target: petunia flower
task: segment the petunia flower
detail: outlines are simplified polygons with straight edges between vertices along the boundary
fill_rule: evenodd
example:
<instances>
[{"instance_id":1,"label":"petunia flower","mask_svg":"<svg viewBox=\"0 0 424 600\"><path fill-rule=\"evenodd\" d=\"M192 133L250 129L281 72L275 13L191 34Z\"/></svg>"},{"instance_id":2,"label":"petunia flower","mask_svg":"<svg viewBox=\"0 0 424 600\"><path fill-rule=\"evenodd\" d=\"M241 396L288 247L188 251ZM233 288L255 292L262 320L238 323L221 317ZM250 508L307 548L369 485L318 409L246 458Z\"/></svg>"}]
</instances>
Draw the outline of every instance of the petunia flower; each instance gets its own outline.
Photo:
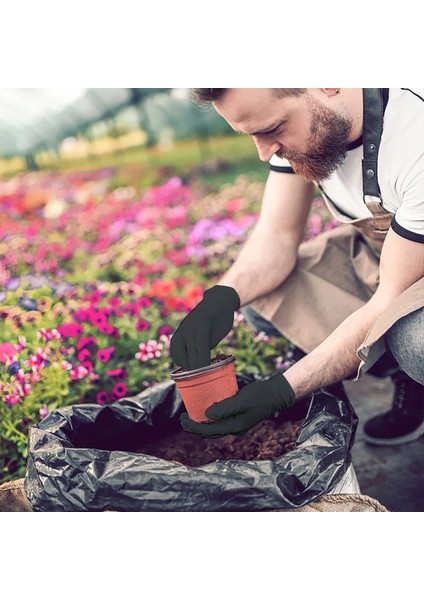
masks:
<instances>
[{"instance_id":1,"label":"petunia flower","mask_svg":"<svg viewBox=\"0 0 424 600\"><path fill-rule=\"evenodd\" d=\"M80 350L88 346L93 345L95 346L98 345L96 338L93 336L89 336L87 337L83 337L78 340L77 345L77 349Z\"/></svg>"},{"instance_id":2,"label":"petunia flower","mask_svg":"<svg viewBox=\"0 0 424 600\"><path fill-rule=\"evenodd\" d=\"M103 405L107 404L109 400L109 396L107 392L103 390L103 391L98 392L96 396L96 400L98 404Z\"/></svg>"},{"instance_id":3,"label":"petunia flower","mask_svg":"<svg viewBox=\"0 0 424 600\"><path fill-rule=\"evenodd\" d=\"M126 372L122 369L111 369L106 372L107 375L114 378L118 380L125 379L127 376Z\"/></svg>"},{"instance_id":4,"label":"petunia flower","mask_svg":"<svg viewBox=\"0 0 424 600\"><path fill-rule=\"evenodd\" d=\"M112 399L114 400L118 400L122 398L127 394L128 390L128 388L126 384L122 383L117 383L114 387L112 391Z\"/></svg>"},{"instance_id":5,"label":"petunia flower","mask_svg":"<svg viewBox=\"0 0 424 600\"><path fill-rule=\"evenodd\" d=\"M158 328L158 336L165 335L165 336L168 335L172 334L174 331L174 330L171 326L167 325L165 325Z\"/></svg>"},{"instance_id":6,"label":"petunia flower","mask_svg":"<svg viewBox=\"0 0 424 600\"><path fill-rule=\"evenodd\" d=\"M91 358L91 354L89 350L86 348L82 349L84 350L79 351L78 355L78 359L81 363L82 362L90 358Z\"/></svg>"},{"instance_id":7,"label":"petunia flower","mask_svg":"<svg viewBox=\"0 0 424 600\"><path fill-rule=\"evenodd\" d=\"M57 327L58 330L62 337L66 338L69 337L79 337L83 332L83 328L81 325L74 323L65 323L67 324L62 324Z\"/></svg>"},{"instance_id":8,"label":"petunia flower","mask_svg":"<svg viewBox=\"0 0 424 600\"><path fill-rule=\"evenodd\" d=\"M97 353L97 357L100 361L105 363L109 361L112 357L114 353L115 349L115 347L114 346L110 346L110 347L98 350Z\"/></svg>"},{"instance_id":9,"label":"petunia flower","mask_svg":"<svg viewBox=\"0 0 424 600\"><path fill-rule=\"evenodd\" d=\"M150 322L144 319L141 319L137 321L136 325L136 329L138 332L142 332L147 331L150 329Z\"/></svg>"}]
</instances>

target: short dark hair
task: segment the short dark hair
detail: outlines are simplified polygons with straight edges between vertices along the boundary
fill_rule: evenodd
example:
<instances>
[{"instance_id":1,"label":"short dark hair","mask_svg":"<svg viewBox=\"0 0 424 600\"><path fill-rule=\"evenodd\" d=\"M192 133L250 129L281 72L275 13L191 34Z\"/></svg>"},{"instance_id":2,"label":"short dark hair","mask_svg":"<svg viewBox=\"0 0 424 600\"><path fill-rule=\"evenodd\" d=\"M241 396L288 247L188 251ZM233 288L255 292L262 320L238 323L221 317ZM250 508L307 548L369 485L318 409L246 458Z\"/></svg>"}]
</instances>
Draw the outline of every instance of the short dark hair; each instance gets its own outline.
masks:
<instances>
[{"instance_id":1,"label":"short dark hair","mask_svg":"<svg viewBox=\"0 0 424 600\"><path fill-rule=\"evenodd\" d=\"M192 88L192 98L195 103L201 106L216 101L223 97L225 93L229 88ZM274 88L275 95L279 97L292 96L300 96L306 92L306 88Z\"/></svg>"}]
</instances>

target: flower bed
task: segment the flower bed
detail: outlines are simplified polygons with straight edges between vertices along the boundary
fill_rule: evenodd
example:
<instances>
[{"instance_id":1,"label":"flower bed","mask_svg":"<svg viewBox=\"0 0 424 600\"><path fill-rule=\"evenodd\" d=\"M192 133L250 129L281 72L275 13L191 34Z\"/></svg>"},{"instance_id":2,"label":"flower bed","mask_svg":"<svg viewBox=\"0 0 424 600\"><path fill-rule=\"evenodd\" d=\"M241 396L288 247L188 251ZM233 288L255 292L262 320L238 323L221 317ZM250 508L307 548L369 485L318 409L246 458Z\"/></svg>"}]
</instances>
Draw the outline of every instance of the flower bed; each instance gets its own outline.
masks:
<instances>
[{"instance_id":1,"label":"flower bed","mask_svg":"<svg viewBox=\"0 0 424 600\"><path fill-rule=\"evenodd\" d=\"M83 402L109 403L131 395L169 377L172 366L169 354L169 345L172 334L186 314L201 300L203 291L212 286L233 261L257 218L263 185L244 177L214 193L202 193L175 177L142 193L131 187L112 188L110 169L95 173L48 177L44 174L25 175L0 185L0 204L6 215L0 225L0 481L24 476L28 426L37 422L56 407ZM291 357L289 344L281 340L271 340L263 334L254 335L237 311L233 329L217 349L236 356L238 369L242 372L266 375L271 370L288 366ZM305 236L311 238L324 228L334 226L327 216L322 217L322 204L317 200Z\"/></svg>"}]
</instances>

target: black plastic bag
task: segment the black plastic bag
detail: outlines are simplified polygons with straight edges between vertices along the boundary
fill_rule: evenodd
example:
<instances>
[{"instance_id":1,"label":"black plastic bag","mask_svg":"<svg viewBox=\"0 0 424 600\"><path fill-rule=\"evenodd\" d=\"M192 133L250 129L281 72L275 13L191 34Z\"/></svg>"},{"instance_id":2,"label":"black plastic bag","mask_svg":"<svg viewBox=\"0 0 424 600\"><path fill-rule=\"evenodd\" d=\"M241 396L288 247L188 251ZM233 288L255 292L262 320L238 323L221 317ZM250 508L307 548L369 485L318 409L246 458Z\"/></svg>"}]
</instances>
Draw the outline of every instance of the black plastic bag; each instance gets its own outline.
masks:
<instances>
[{"instance_id":1,"label":"black plastic bag","mask_svg":"<svg viewBox=\"0 0 424 600\"><path fill-rule=\"evenodd\" d=\"M217 461L198 467L190 467L130 450L140 446L140 441L149 442L164 436L179 427L179 415L184 409L180 395L173 381L164 381L133 397L104 406L93 404L80 404L56 410L29 431L27 468L25 480L25 490L34 511L253 511L300 507L328 492L341 480L351 463L350 451L354 440L358 419L346 395L332 393L322 390L311 396L307 414L294 449L276 459L251 461L233 460ZM254 377L237 374L239 388L253 381Z\"/></svg>"}]
</instances>

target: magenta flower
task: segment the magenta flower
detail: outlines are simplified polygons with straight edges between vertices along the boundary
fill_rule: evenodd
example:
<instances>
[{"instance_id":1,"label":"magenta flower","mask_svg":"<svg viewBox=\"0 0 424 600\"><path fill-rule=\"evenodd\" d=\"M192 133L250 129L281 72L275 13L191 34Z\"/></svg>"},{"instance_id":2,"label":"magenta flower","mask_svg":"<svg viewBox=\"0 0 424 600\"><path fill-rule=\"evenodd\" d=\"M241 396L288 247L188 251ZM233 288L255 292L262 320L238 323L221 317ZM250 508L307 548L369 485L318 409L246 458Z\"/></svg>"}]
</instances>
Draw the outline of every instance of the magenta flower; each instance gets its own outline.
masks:
<instances>
[{"instance_id":1,"label":"magenta flower","mask_svg":"<svg viewBox=\"0 0 424 600\"><path fill-rule=\"evenodd\" d=\"M122 383L117 383L114 387L112 391L112 398L113 400L117 400L122 398L127 394L128 388L126 384Z\"/></svg>"},{"instance_id":2,"label":"magenta flower","mask_svg":"<svg viewBox=\"0 0 424 600\"><path fill-rule=\"evenodd\" d=\"M171 326L167 325L163 325L165 326L161 326L158 330L158 336L165 335L165 336L170 335L174 332L174 330Z\"/></svg>"},{"instance_id":3,"label":"magenta flower","mask_svg":"<svg viewBox=\"0 0 424 600\"><path fill-rule=\"evenodd\" d=\"M115 329L111 324L106 321L105 321L98 326L99 331L104 334L109 335L113 335L115 331Z\"/></svg>"},{"instance_id":4,"label":"magenta flower","mask_svg":"<svg viewBox=\"0 0 424 600\"><path fill-rule=\"evenodd\" d=\"M57 329L61 335L61 336L65 338L70 337L78 337L83 334L83 329L81 325L73 323L69 323L71 324L63 324L58 326Z\"/></svg>"},{"instance_id":5,"label":"magenta flower","mask_svg":"<svg viewBox=\"0 0 424 600\"><path fill-rule=\"evenodd\" d=\"M116 307L120 305L121 303L121 299L116 297L112 297L108 299L108 304L109 304L114 307Z\"/></svg>"},{"instance_id":6,"label":"magenta flower","mask_svg":"<svg viewBox=\"0 0 424 600\"><path fill-rule=\"evenodd\" d=\"M115 346L110 346L110 347L98 350L97 354L97 358L102 362L105 363L109 361L113 355L115 350Z\"/></svg>"},{"instance_id":7,"label":"magenta flower","mask_svg":"<svg viewBox=\"0 0 424 600\"><path fill-rule=\"evenodd\" d=\"M108 370L106 374L109 376L114 378L118 380L123 379L125 379L127 376L126 372L122 369L111 369L113 370Z\"/></svg>"},{"instance_id":8,"label":"magenta flower","mask_svg":"<svg viewBox=\"0 0 424 600\"><path fill-rule=\"evenodd\" d=\"M80 350L90 345L97 345L97 341L95 337L93 336L90 336L82 338L77 342L77 349Z\"/></svg>"},{"instance_id":9,"label":"magenta flower","mask_svg":"<svg viewBox=\"0 0 424 600\"><path fill-rule=\"evenodd\" d=\"M133 316L137 316L139 312L139 305L136 303L131 303L129 302L124 305L121 306L122 309Z\"/></svg>"},{"instance_id":10,"label":"magenta flower","mask_svg":"<svg viewBox=\"0 0 424 600\"><path fill-rule=\"evenodd\" d=\"M94 367L93 363L89 360L84 360L86 361L81 362L81 366L87 369L88 373L91 374L94 368Z\"/></svg>"},{"instance_id":11,"label":"magenta flower","mask_svg":"<svg viewBox=\"0 0 424 600\"><path fill-rule=\"evenodd\" d=\"M89 320L92 325L98 327L106 323L106 318L104 314L91 310L89 314Z\"/></svg>"},{"instance_id":12,"label":"magenta flower","mask_svg":"<svg viewBox=\"0 0 424 600\"><path fill-rule=\"evenodd\" d=\"M96 396L96 400L98 404L103 405L107 404L109 400L109 396L107 392L103 390L103 391L98 392Z\"/></svg>"},{"instance_id":13,"label":"magenta flower","mask_svg":"<svg viewBox=\"0 0 424 600\"><path fill-rule=\"evenodd\" d=\"M136 325L136 329L138 332L142 332L147 331L150 329L150 324L147 320L143 319L139 319Z\"/></svg>"},{"instance_id":14,"label":"magenta flower","mask_svg":"<svg viewBox=\"0 0 424 600\"><path fill-rule=\"evenodd\" d=\"M78 320L82 322L84 321L88 321L90 316L90 312L91 311L86 308L81 307L74 312L74 317Z\"/></svg>"},{"instance_id":15,"label":"magenta flower","mask_svg":"<svg viewBox=\"0 0 424 600\"><path fill-rule=\"evenodd\" d=\"M144 297L138 299L137 302L138 306L141 308L146 308L152 304L152 302L149 297L148 299L146 296L142 296Z\"/></svg>"},{"instance_id":16,"label":"magenta flower","mask_svg":"<svg viewBox=\"0 0 424 600\"><path fill-rule=\"evenodd\" d=\"M79 352L78 355L78 359L81 363L82 362L91 358L91 354L89 350L86 348L85 348Z\"/></svg>"}]
</instances>

